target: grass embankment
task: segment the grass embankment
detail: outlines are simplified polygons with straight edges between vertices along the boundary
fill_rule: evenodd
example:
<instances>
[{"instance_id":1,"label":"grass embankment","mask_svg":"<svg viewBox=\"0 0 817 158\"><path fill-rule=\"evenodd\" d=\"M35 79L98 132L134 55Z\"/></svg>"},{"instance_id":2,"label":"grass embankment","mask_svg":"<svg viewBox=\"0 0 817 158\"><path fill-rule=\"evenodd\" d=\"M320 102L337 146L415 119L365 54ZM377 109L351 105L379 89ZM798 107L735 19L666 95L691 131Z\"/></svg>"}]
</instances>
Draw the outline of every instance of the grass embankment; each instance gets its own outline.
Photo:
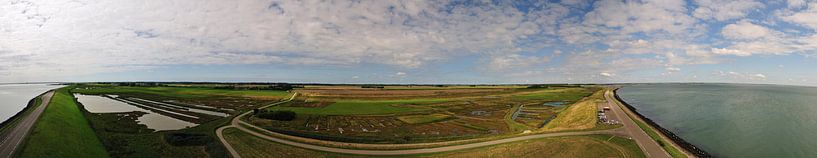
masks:
<instances>
[{"instance_id":1,"label":"grass embankment","mask_svg":"<svg viewBox=\"0 0 817 158\"><path fill-rule=\"evenodd\" d=\"M428 103L443 102L448 100L442 99L413 99L409 100L395 100L373 101L349 100L340 100L324 107L298 107L276 106L268 108L270 110L286 110L293 111L299 114L322 115L362 115L383 114L387 114L422 111L431 110L431 108L412 106L399 106L403 104L417 104Z\"/></svg>"},{"instance_id":2,"label":"grass embankment","mask_svg":"<svg viewBox=\"0 0 817 158\"><path fill-rule=\"evenodd\" d=\"M570 106L565 110L559 113L556 118L552 120L541 129L541 130L550 132L555 131L578 130L583 130L595 128L597 124L598 120L596 113L598 109L597 104L598 100L603 98L604 91L596 91L593 95L578 102Z\"/></svg>"},{"instance_id":3,"label":"grass embankment","mask_svg":"<svg viewBox=\"0 0 817 158\"><path fill-rule=\"evenodd\" d=\"M687 155L683 153L684 152L680 150L669 144L669 143L673 143L665 140L651 127L647 124L642 121L635 116L633 116L628 113L627 112L627 116L631 118L638 126L654 140L666 151L673 157L676 158L687 158ZM623 105L621 102L616 99L615 101L619 106ZM620 108L627 110L625 106Z\"/></svg>"},{"instance_id":4,"label":"grass embankment","mask_svg":"<svg viewBox=\"0 0 817 158\"><path fill-rule=\"evenodd\" d=\"M452 117L450 115L440 114L430 114L428 115L417 115L403 116L397 117L398 120L411 124L419 124L426 123L435 122L447 119Z\"/></svg>"},{"instance_id":5,"label":"grass embankment","mask_svg":"<svg viewBox=\"0 0 817 158\"><path fill-rule=\"evenodd\" d=\"M388 156L376 156L379 157L491 157L506 158L529 157L641 157L645 157L641 152L638 146L634 141L624 138L606 135L591 135L587 136L573 136L545 138L514 142L485 147L446 152L414 155ZM229 143L240 153L242 157L370 157L368 156L341 154L300 148L261 139L233 128L224 131L224 134Z\"/></svg>"},{"instance_id":6,"label":"grass embankment","mask_svg":"<svg viewBox=\"0 0 817 158\"><path fill-rule=\"evenodd\" d=\"M97 137L75 102L72 95L67 91L72 87L68 87L57 89L50 103L35 125L20 154L21 157L108 157L108 154L101 142Z\"/></svg>"},{"instance_id":7,"label":"grass embankment","mask_svg":"<svg viewBox=\"0 0 817 158\"><path fill-rule=\"evenodd\" d=\"M127 93L135 93L150 94L168 97L185 98L199 98L213 96L249 97L250 98L274 100L272 99L281 99L291 94L285 91L271 90L236 90L224 89L204 88L182 87L141 87L119 86L95 86L88 89L76 89L75 92L86 94L104 94Z\"/></svg>"}]
</instances>

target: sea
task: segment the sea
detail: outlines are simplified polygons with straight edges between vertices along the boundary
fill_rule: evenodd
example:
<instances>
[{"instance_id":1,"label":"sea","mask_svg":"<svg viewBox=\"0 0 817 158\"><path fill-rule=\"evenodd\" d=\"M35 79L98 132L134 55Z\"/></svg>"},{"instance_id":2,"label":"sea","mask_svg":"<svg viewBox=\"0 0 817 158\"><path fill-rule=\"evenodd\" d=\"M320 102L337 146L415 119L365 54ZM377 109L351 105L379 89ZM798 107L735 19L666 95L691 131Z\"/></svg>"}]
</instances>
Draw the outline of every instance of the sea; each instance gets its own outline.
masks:
<instances>
[{"instance_id":1,"label":"sea","mask_svg":"<svg viewBox=\"0 0 817 158\"><path fill-rule=\"evenodd\" d=\"M623 86L618 92L621 98L636 108L639 112L680 137L717 157L756 158L783 157L817 157L817 87L774 85L736 84L695 84L691 83L679 84L636 84Z\"/></svg>"}]
</instances>

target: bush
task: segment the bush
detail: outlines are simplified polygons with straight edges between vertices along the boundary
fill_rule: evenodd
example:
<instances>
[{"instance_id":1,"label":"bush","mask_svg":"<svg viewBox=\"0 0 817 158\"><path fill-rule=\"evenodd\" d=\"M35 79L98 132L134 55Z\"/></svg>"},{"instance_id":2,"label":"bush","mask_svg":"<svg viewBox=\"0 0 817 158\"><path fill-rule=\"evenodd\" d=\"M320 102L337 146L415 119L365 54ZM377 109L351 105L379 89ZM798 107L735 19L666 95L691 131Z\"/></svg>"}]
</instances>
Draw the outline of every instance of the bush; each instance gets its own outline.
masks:
<instances>
[{"instance_id":1,"label":"bush","mask_svg":"<svg viewBox=\"0 0 817 158\"><path fill-rule=\"evenodd\" d=\"M295 119L296 117L296 113L292 111L264 111L257 114L257 115L259 118L275 120L284 121L290 121Z\"/></svg>"}]
</instances>

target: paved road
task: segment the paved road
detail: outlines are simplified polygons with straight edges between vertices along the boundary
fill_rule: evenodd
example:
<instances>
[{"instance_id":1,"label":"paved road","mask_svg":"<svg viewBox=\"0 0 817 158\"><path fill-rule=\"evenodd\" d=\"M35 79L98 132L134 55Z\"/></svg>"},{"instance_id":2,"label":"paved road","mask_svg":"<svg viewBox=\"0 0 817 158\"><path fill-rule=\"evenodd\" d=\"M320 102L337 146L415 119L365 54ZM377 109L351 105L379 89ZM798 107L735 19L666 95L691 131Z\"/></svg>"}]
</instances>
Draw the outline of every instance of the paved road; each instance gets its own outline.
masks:
<instances>
[{"instance_id":1,"label":"paved road","mask_svg":"<svg viewBox=\"0 0 817 158\"><path fill-rule=\"evenodd\" d=\"M224 138L222 135L223 129L230 128L236 128L252 135L265 139L276 142L293 146L315 150L339 153L366 155L395 155L418 154L442 152L481 147L494 145L511 142L533 139L548 137L567 136L597 134L629 135L636 141L648 157L670 157L663 149L636 125L630 118L626 116L620 106L614 106L615 102L609 96L610 92L606 92L605 97L607 100L607 106L612 107L612 114L614 118L620 121L624 124L623 128L609 130L595 131L573 132L549 133L523 136L468 144L431 148L419 149L393 150L369 150L347 149L321 146L303 143L277 138L248 129L240 125L241 124L252 127L253 126L240 120L240 118L251 113L251 111L240 115L232 120L231 125L220 128L216 131L219 138L232 155L234 157L241 157ZM292 100L295 96L286 101L270 105L272 106Z\"/></svg>"},{"instance_id":2,"label":"paved road","mask_svg":"<svg viewBox=\"0 0 817 158\"><path fill-rule=\"evenodd\" d=\"M655 141L650 137L629 117L627 117L622 105L618 105L613 96L613 91L606 91L604 96L607 101L607 106L611 108L612 113L611 116L622 123L624 127L616 130L618 130L629 136L636 141L646 156L652 158L671 158L671 156Z\"/></svg>"},{"instance_id":3,"label":"paved road","mask_svg":"<svg viewBox=\"0 0 817 158\"><path fill-rule=\"evenodd\" d=\"M24 139L29 133L40 116L46 108L50 100L54 93L53 91L49 91L42 96L42 100L41 104L32 111L32 112L25 116L20 116L23 118L15 126L10 129L8 134L4 136L0 142L0 157L11 157L15 151L21 144L25 139Z\"/></svg>"}]
</instances>

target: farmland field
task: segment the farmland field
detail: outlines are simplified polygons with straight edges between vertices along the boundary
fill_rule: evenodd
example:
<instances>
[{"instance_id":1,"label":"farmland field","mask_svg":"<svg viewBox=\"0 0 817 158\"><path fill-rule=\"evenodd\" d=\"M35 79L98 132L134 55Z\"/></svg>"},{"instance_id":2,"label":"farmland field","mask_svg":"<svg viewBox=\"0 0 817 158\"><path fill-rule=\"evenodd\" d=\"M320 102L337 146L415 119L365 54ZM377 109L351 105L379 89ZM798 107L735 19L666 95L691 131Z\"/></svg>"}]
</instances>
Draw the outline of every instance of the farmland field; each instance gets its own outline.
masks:
<instances>
[{"instance_id":1,"label":"farmland field","mask_svg":"<svg viewBox=\"0 0 817 158\"><path fill-rule=\"evenodd\" d=\"M565 119L558 119L556 115L570 117L576 114L561 114L566 113L586 113L587 108L576 108L572 105L600 89L592 87L568 87L530 88L518 86L498 86L494 87L484 86L387 86L383 87L371 86L303 86L305 87L292 90L300 94L294 101L264 109L271 111L291 111L297 114L296 118L290 121L273 120L254 117L245 118L248 122L268 130L286 134L322 140L362 143L409 143L432 142L488 137L498 135L510 135L530 130L534 131L550 124L565 124ZM558 106L551 106L552 102L559 102Z\"/></svg>"},{"instance_id":2,"label":"farmland field","mask_svg":"<svg viewBox=\"0 0 817 158\"><path fill-rule=\"evenodd\" d=\"M431 114L429 115L416 115L402 116L398 117L398 119L404 122L411 124L415 124L428 123L446 119L451 117L450 115L440 114Z\"/></svg>"},{"instance_id":3,"label":"farmland field","mask_svg":"<svg viewBox=\"0 0 817 158\"><path fill-rule=\"evenodd\" d=\"M426 103L441 102L445 100L397 100L375 101L347 100L342 100L324 107L313 108L307 107L293 107L285 105L268 108L271 110L285 110L294 111L297 113L305 114L328 115L352 115L375 114L385 114L420 111L428 110L431 108L413 106L415 107L399 106L405 104L415 104Z\"/></svg>"},{"instance_id":4,"label":"farmland field","mask_svg":"<svg viewBox=\"0 0 817 158\"><path fill-rule=\"evenodd\" d=\"M78 84L62 90L69 102L77 105L81 114L108 154L114 157L127 157L138 155L161 157L182 153L190 157L221 157L227 154L217 141L212 131L229 122L233 115L276 102L294 93L299 93L293 101L267 108L262 110L291 112L296 115L290 119L274 119L262 118L252 115L243 119L252 124L268 130L284 134L314 139L356 143L397 144L435 142L474 139L488 139L498 136L505 137L533 130L588 123L587 119L578 119L588 108L588 96L601 88L585 87L529 88L517 86L478 87L462 86L436 87L407 87L393 86L381 88L367 88L351 86L324 86L297 88L288 91L274 90L216 89L220 85L204 85L118 86L106 84ZM157 115L187 123L175 128L156 128L144 117ZM98 99L141 110L131 111L95 112L101 102L93 102ZM74 102L71 93L84 98Z\"/></svg>"}]
</instances>

